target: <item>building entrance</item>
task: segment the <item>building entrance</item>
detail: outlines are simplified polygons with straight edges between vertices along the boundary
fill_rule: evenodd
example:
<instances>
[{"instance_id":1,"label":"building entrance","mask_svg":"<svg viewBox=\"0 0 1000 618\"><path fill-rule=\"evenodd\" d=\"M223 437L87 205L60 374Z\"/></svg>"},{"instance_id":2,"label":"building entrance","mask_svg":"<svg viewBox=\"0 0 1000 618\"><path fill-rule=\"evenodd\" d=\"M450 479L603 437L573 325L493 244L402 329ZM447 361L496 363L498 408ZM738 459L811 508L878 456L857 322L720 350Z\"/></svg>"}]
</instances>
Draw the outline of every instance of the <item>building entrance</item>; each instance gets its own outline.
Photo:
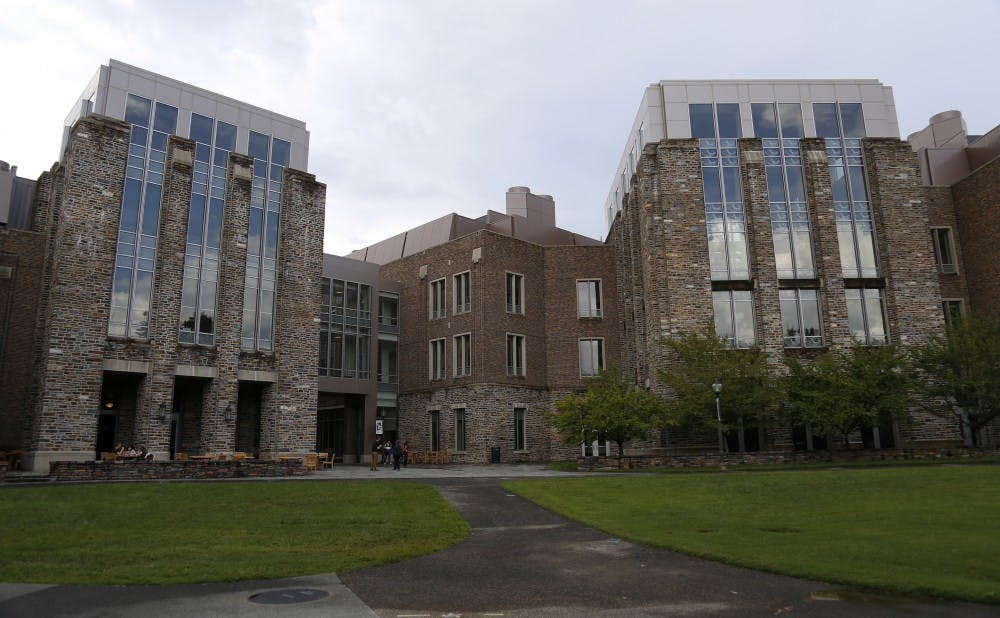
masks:
<instances>
[{"instance_id":1,"label":"building entrance","mask_svg":"<svg viewBox=\"0 0 1000 618\"><path fill-rule=\"evenodd\" d=\"M357 395L337 395L323 394L317 414L316 451L321 452L334 453L337 461L354 464L365 451L363 444L365 397Z\"/></svg>"}]
</instances>

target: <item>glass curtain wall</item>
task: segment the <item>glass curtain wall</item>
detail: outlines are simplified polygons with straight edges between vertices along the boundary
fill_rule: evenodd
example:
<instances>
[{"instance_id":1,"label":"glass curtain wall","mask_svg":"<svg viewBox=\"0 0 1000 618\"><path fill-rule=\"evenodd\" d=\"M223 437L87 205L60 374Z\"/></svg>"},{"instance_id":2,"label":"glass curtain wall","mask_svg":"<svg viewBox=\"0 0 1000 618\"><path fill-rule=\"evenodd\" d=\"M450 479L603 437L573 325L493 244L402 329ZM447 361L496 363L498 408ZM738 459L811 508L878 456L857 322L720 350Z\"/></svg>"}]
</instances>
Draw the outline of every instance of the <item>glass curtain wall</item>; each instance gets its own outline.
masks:
<instances>
[{"instance_id":1,"label":"glass curtain wall","mask_svg":"<svg viewBox=\"0 0 1000 618\"><path fill-rule=\"evenodd\" d=\"M323 277L321 286L319 375L324 376L363 379L368 379L370 370L371 326L371 289L368 285Z\"/></svg>"},{"instance_id":2,"label":"glass curtain wall","mask_svg":"<svg viewBox=\"0 0 1000 618\"><path fill-rule=\"evenodd\" d=\"M125 121L131 125L128 155L116 251L116 258L108 326L108 336L149 339L149 317L157 244L159 217L168 137L176 131L178 109L130 93L126 100Z\"/></svg>"},{"instance_id":3,"label":"glass curtain wall","mask_svg":"<svg viewBox=\"0 0 1000 618\"><path fill-rule=\"evenodd\" d=\"M181 309L178 340L182 343L213 345L222 226L229 152L235 150L236 126L192 113L190 139L195 142L194 164L184 263Z\"/></svg>"},{"instance_id":4,"label":"glass curtain wall","mask_svg":"<svg viewBox=\"0 0 1000 618\"><path fill-rule=\"evenodd\" d=\"M755 103L751 105L755 136L762 140L770 209L771 224L778 279L810 279L815 277L809 222L809 215L804 182L799 141L804 136L801 108L798 103L789 104Z\"/></svg>"},{"instance_id":5,"label":"glass curtain wall","mask_svg":"<svg viewBox=\"0 0 1000 618\"><path fill-rule=\"evenodd\" d=\"M740 176L737 140L741 135L739 104L691 104L689 108L692 137L699 139L701 166L703 180L711 276L713 280L746 280L750 277L744 204Z\"/></svg>"},{"instance_id":6,"label":"glass curtain wall","mask_svg":"<svg viewBox=\"0 0 1000 618\"><path fill-rule=\"evenodd\" d=\"M879 276L875 248L876 242L873 222L867 190L861 140L866 135L861 103L815 103L813 106L818 137L825 138L826 150L829 165L843 276L847 278L875 278Z\"/></svg>"},{"instance_id":7,"label":"glass curtain wall","mask_svg":"<svg viewBox=\"0 0 1000 618\"><path fill-rule=\"evenodd\" d=\"M283 169L289 165L290 143L267 135L250 131L248 153L253 160L253 171L247 241L247 255L241 341L241 347L245 350L269 351L273 349L273 328L276 272L282 180Z\"/></svg>"}]
</instances>

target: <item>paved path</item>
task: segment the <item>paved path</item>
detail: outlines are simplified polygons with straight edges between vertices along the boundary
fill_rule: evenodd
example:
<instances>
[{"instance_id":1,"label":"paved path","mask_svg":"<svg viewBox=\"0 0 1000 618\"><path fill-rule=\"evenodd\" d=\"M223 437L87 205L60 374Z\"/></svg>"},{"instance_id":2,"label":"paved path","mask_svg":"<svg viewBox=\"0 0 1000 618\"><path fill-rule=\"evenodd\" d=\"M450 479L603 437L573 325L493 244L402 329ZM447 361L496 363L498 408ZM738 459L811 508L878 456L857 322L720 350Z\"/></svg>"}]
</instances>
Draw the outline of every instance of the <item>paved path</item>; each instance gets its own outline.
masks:
<instances>
[{"instance_id":1,"label":"paved path","mask_svg":"<svg viewBox=\"0 0 1000 618\"><path fill-rule=\"evenodd\" d=\"M741 569L625 542L562 518L508 492L499 485L506 478L566 475L537 466L467 466L390 468L372 472L365 466L340 466L311 476L306 482L335 482L342 479L407 480L432 483L472 526L472 534L457 545L423 557L337 576L330 574L271 581L175 586L64 586L0 585L0 617L39 616L98 616L155 618L173 616L374 616L407 618L477 616L504 617L633 616L919 616L997 616L997 608L964 604L921 604L850 597L829 585ZM286 605L262 605L250 597L273 592L294 601L298 590L319 590L323 598Z\"/></svg>"}]
</instances>

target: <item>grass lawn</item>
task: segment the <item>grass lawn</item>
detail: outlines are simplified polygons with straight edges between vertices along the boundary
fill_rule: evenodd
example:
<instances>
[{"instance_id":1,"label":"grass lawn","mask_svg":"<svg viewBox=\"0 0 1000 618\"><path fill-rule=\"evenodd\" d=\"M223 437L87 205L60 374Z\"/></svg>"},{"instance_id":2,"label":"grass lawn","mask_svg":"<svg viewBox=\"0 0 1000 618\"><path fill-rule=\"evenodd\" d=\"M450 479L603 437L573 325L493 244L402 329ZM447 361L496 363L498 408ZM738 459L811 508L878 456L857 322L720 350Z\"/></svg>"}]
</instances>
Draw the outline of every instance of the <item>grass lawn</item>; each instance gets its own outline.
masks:
<instances>
[{"instance_id":1,"label":"grass lawn","mask_svg":"<svg viewBox=\"0 0 1000 618\"><path fill-rule=\"evenodd\" d=\"M504 483L505 487L551 510L621 538L753 568L880 591L994 603L1000 603L1000 466L953 465L866 469L719 473L524 480Z\"/></svg>"},{"instance_id":2,"label":"grass lawn","mask_svg":"<svg viewBox=\"0 0 1000 618\"><path fill-rule=\"evenodd\" d=\"M342 572L433 552L463 539L469 532L467 523L430 486L410 483L237 482L233 483L161 483L97 484L31 488L5 488L0 494L0 583L160 584L274 578L329 572Z\"/></svg>"}]
</instances>

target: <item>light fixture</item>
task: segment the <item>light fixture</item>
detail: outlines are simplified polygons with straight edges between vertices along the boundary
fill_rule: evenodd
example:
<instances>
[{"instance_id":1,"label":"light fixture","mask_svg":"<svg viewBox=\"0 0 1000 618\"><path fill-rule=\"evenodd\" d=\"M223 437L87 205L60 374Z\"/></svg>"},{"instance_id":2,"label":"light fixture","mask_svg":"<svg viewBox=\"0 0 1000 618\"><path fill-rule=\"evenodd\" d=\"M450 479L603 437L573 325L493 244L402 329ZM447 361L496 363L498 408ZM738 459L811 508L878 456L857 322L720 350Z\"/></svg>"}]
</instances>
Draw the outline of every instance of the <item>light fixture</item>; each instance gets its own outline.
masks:
<instances>
[{"instance_id":1,"label":"light fixture","mask_svg":"<svg viewBox=\"0 0 1000 618\"><path fill-rule=\"evenodd\" d=\"M230 421L234 420L235 416L235 408L234 404L230 402L225 409L225 420Z\"/></svg>"},{"instance_id":2,"label":"light fixture","mask_svg":"<svg viewBox=\"0 0 1000 618\"><path fill-rule=\"evenodd\" d=\"M158 412L156 418L160 423L165 422L166 418L166 404L163 402L161 402L158 407Z\"/></svg>"}]
</instances>

